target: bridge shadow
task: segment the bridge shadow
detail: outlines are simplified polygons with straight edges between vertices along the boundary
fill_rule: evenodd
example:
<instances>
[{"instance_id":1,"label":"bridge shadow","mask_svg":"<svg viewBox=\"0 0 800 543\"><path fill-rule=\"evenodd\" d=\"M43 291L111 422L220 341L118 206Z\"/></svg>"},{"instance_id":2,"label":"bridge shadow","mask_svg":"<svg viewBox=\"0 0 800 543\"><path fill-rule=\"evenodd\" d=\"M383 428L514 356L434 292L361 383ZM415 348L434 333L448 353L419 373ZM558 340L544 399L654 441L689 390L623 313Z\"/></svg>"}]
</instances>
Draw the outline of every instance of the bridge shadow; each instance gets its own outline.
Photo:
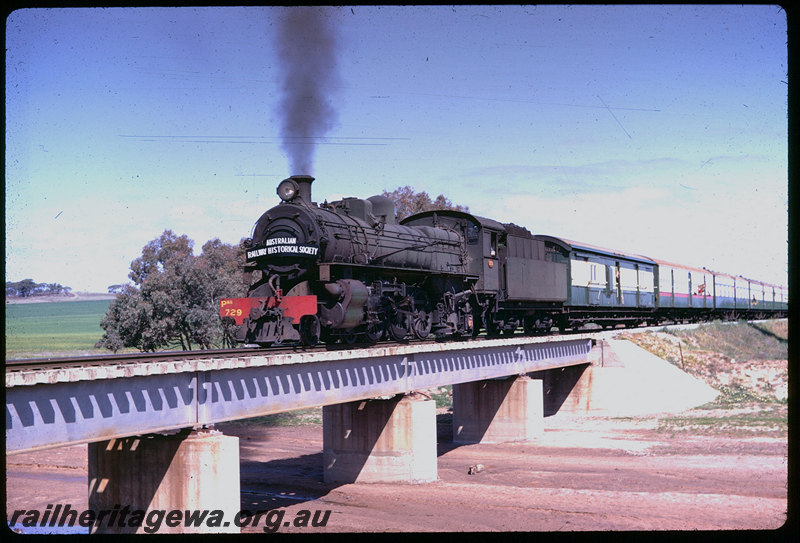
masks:
<instances>
[{"instance_id":1,"label":"bridge shadow","mask_svg":"<svg viewBox=\"0 0 800 543\"><path fill-rule=\"evenodd\" d=\"M240 461L241 510L253 513L283 508L297 504L316 500L325 496L343 483L325 483L323 472L323 455L321 451L317 453L306 454L294 457L264 461L244 460Z\"/></svg>"},{"instance_id":2,"label":"bridge shadow","mask_svg":"<svg viewBox=\"0 0 800 543\"><path fill-rule=\"evenodd\" d=\"M446 413L436 414L437 444L437 457L440 457L462 446L469 445L466 443L453 442L453 416L452 411Z\"/></svg>"},{"instance_id":3,"label":"bridge shadow","mask_svg":"<svg viewBox=\"0 0 800 543\"><path fill-rule=\"evenodd\" d=\"M747 322L748 326L768 337L772 338L783 344L788 344L788 339L780 336L771 331L761 327L757 323Z\"/></svg>"},{"instance_id":4,"label":"bridge shadow","mask_svg":"<svg viewBox=\"0 0 800 543\"><path fill-rule=\"evenodd\" d=\"M555 415L563 409L575 408L574 404L581 402L582 391L591 387L591 382L580 383L585 371L592 365L586 364L575 365L529 373L528 376L534 379L541 379L543 383L543 414L545 418ZM587 374L591 378L591 373Z\"/></svg>"}]
</instances>

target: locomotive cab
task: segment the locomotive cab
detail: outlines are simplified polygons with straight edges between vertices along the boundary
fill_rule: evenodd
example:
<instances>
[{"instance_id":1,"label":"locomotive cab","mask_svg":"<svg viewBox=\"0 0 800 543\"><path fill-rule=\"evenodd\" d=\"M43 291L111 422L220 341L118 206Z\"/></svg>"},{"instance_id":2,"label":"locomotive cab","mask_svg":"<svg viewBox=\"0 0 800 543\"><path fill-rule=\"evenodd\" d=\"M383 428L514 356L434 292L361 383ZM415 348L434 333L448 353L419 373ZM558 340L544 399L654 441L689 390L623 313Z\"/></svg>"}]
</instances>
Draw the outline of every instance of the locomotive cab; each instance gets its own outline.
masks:
<instances>
[{"instance_id":1,"label":"locomotive cab","mask_svg":"<svg viewBox=\"0 0 800 543\"><path fill-rule=\"evenodd\" d=\"M413 215L401 221L401 225L412 226L424 226L457 232L466 241L467 263L466 272L477 279L474 287L477 292L496 292L500 286L502 274L501 258L506 242L506 233L502 223L460 211L448 210L432 210Z\"/></svg>"}]
</instances>

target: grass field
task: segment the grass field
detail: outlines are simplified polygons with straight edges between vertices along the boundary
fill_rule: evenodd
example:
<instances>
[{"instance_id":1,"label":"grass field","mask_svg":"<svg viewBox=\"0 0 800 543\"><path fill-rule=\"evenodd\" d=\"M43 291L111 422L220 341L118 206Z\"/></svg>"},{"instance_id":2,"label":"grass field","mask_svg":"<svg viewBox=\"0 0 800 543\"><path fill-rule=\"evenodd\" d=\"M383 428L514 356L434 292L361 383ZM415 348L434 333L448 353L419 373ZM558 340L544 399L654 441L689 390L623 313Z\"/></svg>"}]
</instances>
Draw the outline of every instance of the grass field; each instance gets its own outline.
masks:
<instances>
[{"instance_id":1,"label":"grass field","mask_svg":"<svg viewBox=\"0 0 800 543\"><path fill-rule=\"evenodd\" d=\"M109 305L109 300L77 301L41 303L6 304L5 322L6 326L6 359L25 358L34 358L46 356L77 354L84 352L102 354L107 351L94 348L95 343L101 339L103 331L99 324Z\"/></svg>"}]
</instances>

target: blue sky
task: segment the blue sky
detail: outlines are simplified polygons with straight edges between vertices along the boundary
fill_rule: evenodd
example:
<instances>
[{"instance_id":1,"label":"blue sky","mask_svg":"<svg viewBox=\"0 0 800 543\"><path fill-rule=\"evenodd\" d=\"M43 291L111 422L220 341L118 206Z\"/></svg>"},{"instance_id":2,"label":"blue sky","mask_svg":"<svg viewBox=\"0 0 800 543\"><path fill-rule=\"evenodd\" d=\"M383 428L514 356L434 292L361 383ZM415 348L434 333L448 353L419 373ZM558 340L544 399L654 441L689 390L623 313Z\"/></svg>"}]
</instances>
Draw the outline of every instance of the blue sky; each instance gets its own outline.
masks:
<instances>
[{"instance_id":1,"label":"blue sky","mask_svg":"<svg viewBox=\"0 0 800 543\"><path fill-rule=\"evenodd\" d=\"M293 172L281 144L276 34L287 8L185 8L28 9L11 12L6 23L6 280L32 279L97 292L126 281L131 261L141 255L143 246L169 228L194 240L196 249L213 237L232 244L249 235L257 216L278 202L274 187L293 173L312 173L314 200L367 196L407 185L469 207L474 214L525 226L532 231L782 284L787 283L788 150L786 13L778 6L547 6L343 7L326 11L326 20L337 33L337 77L320 85L335 109L336 123L314 135L312 172Z\"/></svg>"}]
</instances>

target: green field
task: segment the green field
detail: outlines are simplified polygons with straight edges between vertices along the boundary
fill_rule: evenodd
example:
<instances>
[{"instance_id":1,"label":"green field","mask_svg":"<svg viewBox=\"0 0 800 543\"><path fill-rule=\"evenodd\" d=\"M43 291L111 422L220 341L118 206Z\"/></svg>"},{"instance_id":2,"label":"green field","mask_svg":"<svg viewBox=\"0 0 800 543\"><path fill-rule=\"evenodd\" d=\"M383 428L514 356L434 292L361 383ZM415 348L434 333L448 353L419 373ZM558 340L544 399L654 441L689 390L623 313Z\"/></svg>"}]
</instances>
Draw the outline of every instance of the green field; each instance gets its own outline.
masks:
<instances>
[{"instance_id":1,"label":"green field","mask_svg":"<svg viewBox=\"0 0 800 543\"><path fill-rule=\"evenodd\" d=\"M75 354L82 352L101 354L107 351L94 348L95 343L101 339L103 331L99 324L109 305L111 300L88 300L82 301L38 303L6 304L5 320L6 324L6 359L29 358Z\"/></svg>"}]
</instances>

